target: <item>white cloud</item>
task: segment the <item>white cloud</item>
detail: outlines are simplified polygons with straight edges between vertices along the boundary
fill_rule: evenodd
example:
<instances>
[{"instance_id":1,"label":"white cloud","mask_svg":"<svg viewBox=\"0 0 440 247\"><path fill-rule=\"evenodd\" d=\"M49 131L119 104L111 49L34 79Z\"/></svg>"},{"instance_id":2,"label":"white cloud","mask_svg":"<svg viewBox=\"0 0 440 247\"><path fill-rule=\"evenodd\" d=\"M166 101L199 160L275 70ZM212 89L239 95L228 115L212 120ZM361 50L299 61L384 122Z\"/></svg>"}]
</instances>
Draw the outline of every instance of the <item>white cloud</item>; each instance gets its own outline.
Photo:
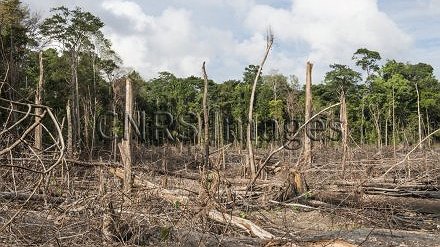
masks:
<instances>
[{"instance_id":1,"label":"white cloud","mask_svg":"<svg viewBox=\"0 0 440 247\"><path fill-rule=\"evenodd\" d=\"M338 0L293 0L291 10L279 9L264 5L257 5L251 10L246 22L247 27L258 32L263 32L269 25L274 30L276 37L285 42L305 41L310 48L309 59L320 63L343 62L349 60L356 48L365 47L387 53L386 55L392 55L408 48L411 44L411 38L397 27L395 23L384 13L379 10L376 0L358 0L354 1Z\"/></svg>"},{"instance_id":2,"label":"white cloud","mask_svg":"<svg viewBox=\"0 0 440 247\"><path fill-rule=\"evenodd\" d=\"M191 13L182 9L166 8L160 15L154 16L145 14L143 10L137 3L130 1L122 1L115 0L103 2L102 6L113 15L134 25L134 30L128 34L119 30L107 29L108 34L110 35L114 45L115 50L119 52L126 64L131 66L138 70L146 77L153 77L160 71L169 70L178 75L185 75L198 73L198 66L206 56L204 55L205 51L197 49L193 50L190 48L195 47L201 48L201 45L197 39L195 27L191 20ZM131 25L127 25L128 30Z\"/></svg>"},{"instance_id":3,"label":"white cloud","mask_svg":"<svg viewBox=\"0 0 440 247\"><path fill-rule=\"evenodd\" d=\"M144 14L141 7L137 3L130 1L120 1L117 0L113 1L106 1L101 5L104 9L109 11L115 15L119 17L123 17L129 20L135 27L136 31L141 31L146 28L147 25L154 26L154 19L151 17Z\"/></svg>"},{"instance_id":4,"label":"white cloud","mask_svg":"<svg viewBox=\"0 0 440 247\"><path fill-rule=\"evenodd\" d=\"M264 35L256 33L249 38L238 41L231 31L224 30L196 23L193 18L195 13L182 8L168 7L158 14L149 16L142 7L133 1L121 0L104 1L102 7L121 21L127 22L127 29L122 31L107 26L106 31L112 40L114 48L121 56L126 65L133 67L147 78L155 77L157 72L167 70L179 76L200 75L200 68L203 61L208 61L208 70L212 71L215 79L219 81L234 78L239 79L244 68L248 64L256 64L261 58L265 45ZM235 3L234 7L239 9L251 2L248 0ZM133 30L126 33L129 28Z\"/></svg>"},{"instance_id":5,"label":"white cloud","mask_svg":"<svg viewBox=\"0 0 440 247\"><path fill-rule=\"evenodd\" d=\"M252 0L192 0L184 1L176 0L154 1L150 2L138 0L104 0L91 3L87 0L70 1L64 0L57 1L53 0L42 1L23 0L33 6L47 9L63 3L72 7L75 3L100 16L106 24L105 33L112 41L115 49L122 57L126 65L134 68L147 78L155 77L159 71L168 70L179 76L200 75L200 64L206 60L209 74L217 81L229 79L240 79L245 66L249 64L258 64L264 52L266 30L270 25L275 34L275 45L268 59L265 71L276 69L285 74L295 74L303 79L305 63L308 59L314 62L314 79L320 81L331 63L340 63L351 64L351 57L356 48L365 47L381 52L384 58L398 58L408 62L418 57L412 51L420 50L427 54L436 47L423 47L421 40L430 39L430 44L439 37L433 28L426 28L422 21L415 22L411 20L420 20L429 13L431 24L439 19L430 13L440 13L440 0L402 0L398 2L383 0ZM435 64L431 59L426 61Z\"/></svg>"},{"instance_id":6,"label":"white cloud","mask_svg":"<svg viewBox=\"0 0 440 247\"><path fill-rule=\"evenodd\" d=\"M440 0L431 0L429 6L430 11L432 14L436 14L439 15L440 13Z\"/></svg>"}]
</instances>

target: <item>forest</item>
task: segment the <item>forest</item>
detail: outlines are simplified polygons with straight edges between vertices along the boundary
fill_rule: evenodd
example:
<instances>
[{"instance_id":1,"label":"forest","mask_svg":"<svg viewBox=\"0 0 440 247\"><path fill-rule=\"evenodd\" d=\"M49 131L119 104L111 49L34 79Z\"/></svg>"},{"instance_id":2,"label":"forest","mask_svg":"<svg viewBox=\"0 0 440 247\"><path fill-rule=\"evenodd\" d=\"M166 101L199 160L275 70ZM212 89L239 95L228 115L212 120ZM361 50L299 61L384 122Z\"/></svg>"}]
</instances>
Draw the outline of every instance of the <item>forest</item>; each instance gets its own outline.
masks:
<instances>
[{"instance_id":1,"label":"forest","mask_svg":"<svg viewBox=\"0 0 440 247\"><path fill-rule=\"evenodd\" d=\"M440 231L440 83L431 64L402 61L382 57L380 52L361 47L352 53L353 66L331 63L323 81L313 79L313 64L304 61L305 82L300 81L296 75L285 75L277 71L265 71L264 64L278 36L268 29L266 47L261 47L261 60L244 67L241 80L214 81L209 78L210 63L199 63L200 74L187 77L175 76L172 71L159 71L149 79L144 79L141 72L126 67L103 32L105 23L97 16L80 8L56 7L47 18L41 18L18 0L0 0L0 246L265 246L436 246Z\"/></svg>"}]
</instances>

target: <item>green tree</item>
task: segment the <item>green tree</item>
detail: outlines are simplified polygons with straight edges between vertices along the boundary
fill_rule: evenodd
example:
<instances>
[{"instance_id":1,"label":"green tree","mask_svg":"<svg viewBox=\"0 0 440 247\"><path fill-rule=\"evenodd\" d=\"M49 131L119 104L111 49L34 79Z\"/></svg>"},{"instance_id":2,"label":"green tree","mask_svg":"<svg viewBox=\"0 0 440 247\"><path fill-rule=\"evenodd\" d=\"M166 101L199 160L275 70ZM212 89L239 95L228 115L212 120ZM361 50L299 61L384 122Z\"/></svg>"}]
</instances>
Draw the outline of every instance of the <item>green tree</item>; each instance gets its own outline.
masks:
<instances>
[{"instance_id":1,"label":"green tree","mask_svg":"<svg viewBox=\"0 0 440 247\"><path fill-rule=\"evenodd\" d=\"M1 0L0 3L0 58L0 80L8 83L6 84L1 83L0 88L3 88L2 92L6 92L8 97L11 99L15 99L14 94L19 93L22 87L27 85L23 81L25 81L24 73L26 56L33 56L28 53L28 46L34 44L30 34L31 28L37 21L31 18L29 11L19 0Z\"/></svg>"},{"instance_id":2,"label":"green tree","mask_svg":"<svg viewBox=\"0 0 440 247\"><path fill-rule=\"evenodd\" d=\"M52 16L44 20L40 28L41 34L60 44L64 52L68 53L70 60L71 77L70 81L71 99L73 103L73 124L76 130L76 143L79 143L81 138L80 98L78 74L78 69L81 55L95 50L98 44L104 44L108 46L109 42L104 37L101 30L104 24L99 18L90 13L78 8L71 10L63 6L50 10L53 14Z\"/></svg>"},{"instance_id":3,"label":"green tree","mask_svg":"<svg viewBox=\"0 0 440 247\"><path fill-rule=\"evenodd\" d=\"M355 62L357 66L361 67L366 73L366 79L368 83L370 81L372 76L379 71L380 67L379 67L378 63L381 59L379 52L366 49L367 48L359 48L354 54L352 58Z\"/></svg>"},{"instance_id":4,"label":"green tree","mask_svg":"<svg viewBox=\"0 0 440 247\"><path fill-rule=\"evenodd\" d=\"M361 74L353 70L346 65L334 64L329 66L332 70L326 73L324 81L331 91L336 92L340 94L344 93L346 96L348 92L353 92L356 87L357 83L361 81ZM333 95L334 97L338 95Z\"/></svg>"}]
</instances>

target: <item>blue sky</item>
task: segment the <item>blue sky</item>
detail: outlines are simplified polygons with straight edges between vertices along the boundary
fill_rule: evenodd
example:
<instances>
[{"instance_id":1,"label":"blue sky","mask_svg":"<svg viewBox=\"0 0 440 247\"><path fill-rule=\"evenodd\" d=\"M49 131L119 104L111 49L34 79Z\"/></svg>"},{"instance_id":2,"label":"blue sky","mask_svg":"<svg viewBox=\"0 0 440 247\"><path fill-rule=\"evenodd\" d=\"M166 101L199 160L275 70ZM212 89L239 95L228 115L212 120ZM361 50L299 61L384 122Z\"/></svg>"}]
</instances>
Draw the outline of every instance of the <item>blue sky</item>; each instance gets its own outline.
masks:
<instances>
[{"instance_id":1,"label":"blue sky","mask_svg":"<svg viewBox=\"0 0 440 247\"><path fill-rule=\"evenodd\" d=\"M229 79L241 79L244 68L249 64L258 64L263 54L265 46L265 32L269 26L274 31L275 43L264 70L266 74L278 71L287 75L297 75L303 82L306 61L310 61L315 64L313 76L315 82L321 82L331 63L347 64L354 67L351 57L357 48L364 47L379 51L384 59L394 59L410 63L424 62L432 65L438 78L440 73L440 0L260 0L146 0L79 0L75 1L63 0L23 0L32 10L38 12L44 17L48 16L50 8L62 5L70 7L78 6L99 16L106 24L104 32L111 40L114 48L124 61L124 66L136 69L147 79L156 76L159 71L170 71L179 76L200 75L200 68L203 61L207 61L208 76L219 82Z\"/></svg>"}]
</instances>

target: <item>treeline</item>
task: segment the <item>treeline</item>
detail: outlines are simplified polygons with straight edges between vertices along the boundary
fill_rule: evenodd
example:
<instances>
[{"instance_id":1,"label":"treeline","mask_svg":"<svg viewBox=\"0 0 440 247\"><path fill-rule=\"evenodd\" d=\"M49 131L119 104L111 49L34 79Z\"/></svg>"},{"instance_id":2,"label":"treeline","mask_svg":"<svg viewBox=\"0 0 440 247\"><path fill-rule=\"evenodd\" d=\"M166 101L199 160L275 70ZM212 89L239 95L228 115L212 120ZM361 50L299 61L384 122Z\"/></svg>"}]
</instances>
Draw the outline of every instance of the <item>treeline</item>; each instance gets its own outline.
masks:
<instances>
[{"instance_id":1,"label":"treeline","mask_svg":"<svg viewBox=\"0 0 440 247\"><path fill-rule=\"evenodd\" d=\"M44 81L41 103L51 107L63 125L63 131L70 137L72 152L92 154L93 150L115 144L112 139L122 137L122 127L124 120L124 86L126 78L130 78L134 85L136 114L133 120L138 140L151 145L159 145L166 142L201 144L203 115L202 108L203 79L196 76L180 78L169 72L161 72L153 79L146 81L136 72L122 67L122 61L112 49L110 41L102 34L103 23L99 18L84 10L61 7L52 10L51 16L43 20L31 14L30 10L17 0L1 0L0 11L1 57L0 65L1 95L2 99L31 103L35 102L35 96L40 74L39 55L41 51L44 73ZM313 84L313 111L317 112L324 107L340 101L344 96L347 103L349 133L352 141L358 144L373 144L379 147L397 144L414 144L440 126L440 84L434 75L432 66L424 63L413 64L390 60L383 61L378 52L363 48L356 51L353 56L357 68L339 64L331 64L323 82ZM273 72L261 77L257 85L253 136L257 146L263 147L270 144L281 143L304 121L304 90L296 77ZM231 142L244 148L246 121L252 84L259 66L249 65L244 70L242 79L222 82L209 81L209 114L212 145L220 146ZM315 139L326 145L336 140L339 134L339 113L337 108L319 118L309 126ZM7 101L1 101L1 123L11 124ZM433 136L432 140L437 142L440 136ZM19 118L14 112L13 118Z\"/></svg>"}]
</instances>

